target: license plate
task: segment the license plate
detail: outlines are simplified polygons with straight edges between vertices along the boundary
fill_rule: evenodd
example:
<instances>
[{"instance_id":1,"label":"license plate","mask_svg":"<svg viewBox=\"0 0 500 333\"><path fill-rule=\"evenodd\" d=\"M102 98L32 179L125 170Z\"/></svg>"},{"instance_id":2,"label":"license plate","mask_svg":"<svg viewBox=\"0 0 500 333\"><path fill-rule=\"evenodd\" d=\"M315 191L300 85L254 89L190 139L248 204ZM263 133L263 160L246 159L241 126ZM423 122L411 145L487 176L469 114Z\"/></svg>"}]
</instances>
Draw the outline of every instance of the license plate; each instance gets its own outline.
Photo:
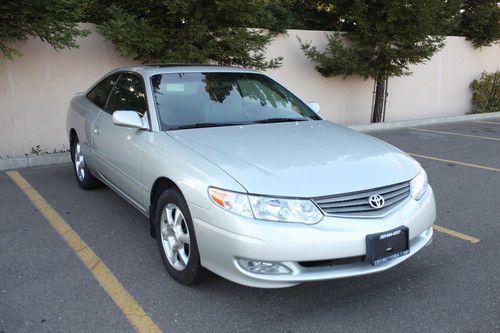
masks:
<instances>
[{"instance_id":1,"label":"license plate","mask_svg":"<svg viewBox=\"0 0 500 333\"><path fill-rule=\"evenodd\" d=\"M368 262L375 266L408 254L409 252L409 228L402 226L391 230L375 234L370 234L366 236L366 262Z\"/></svg>"}]
</instances>

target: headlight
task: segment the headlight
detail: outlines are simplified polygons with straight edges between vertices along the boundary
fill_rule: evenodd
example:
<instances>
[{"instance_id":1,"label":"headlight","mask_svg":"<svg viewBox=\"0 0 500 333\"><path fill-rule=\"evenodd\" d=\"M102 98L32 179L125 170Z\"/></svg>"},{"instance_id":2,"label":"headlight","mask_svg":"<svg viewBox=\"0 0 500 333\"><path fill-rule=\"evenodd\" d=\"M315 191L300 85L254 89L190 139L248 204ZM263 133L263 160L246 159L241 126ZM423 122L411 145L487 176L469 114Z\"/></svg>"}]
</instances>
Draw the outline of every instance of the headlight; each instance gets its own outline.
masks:
<instances>
[{"instance_id":1,"label":"headlight","mask_svg":"<svg viewBox=\"0 0 500 333\"><path fill-rule=\"evenodd\" d=\"M323 215L319 210L310 200L296 199L286 199L271 197L249 195L250 201L253 212L256 219L275 221L290 222L313 224L319 222Z\"/></svg>"},{"instance_id":2,"label":"headlight","mask_svg":"<svg viewBox=\"0 0 500 333\"><path fill-rule=\"evenodd\" d=\"M318 222L322 219L323 215L315 205L310 200L304 199L288 199L264 196L250 195L222 190L213 188L209 188L209 196L215 204L223 208L236 214L262 220L298 223L313 224Z\"/></svg>"},{"instance_id":3,"label":"headlight","mask_svg":"<svg viewBox=\"0 0 500 333\"><path fill-rule=\"evenodd\" d=\"M244 194L211 188L209 188L209 195L213 202L217 205L229 211L242 216L250 217L254 217L249 204L248 196Z\"/></svg>"},{"instance_id":4,"label":"headlight","mask_svg":"<svg viewBox=\"0 0 500 333\"><path fill-rule=\"evenodd\" d=\"M410 182L411 192L412 197L416 200L420 199L427 189L428 185L428 180L426 172L422 169L421 169L417 176L413 178Z\"/></svg>"}]
</instances>

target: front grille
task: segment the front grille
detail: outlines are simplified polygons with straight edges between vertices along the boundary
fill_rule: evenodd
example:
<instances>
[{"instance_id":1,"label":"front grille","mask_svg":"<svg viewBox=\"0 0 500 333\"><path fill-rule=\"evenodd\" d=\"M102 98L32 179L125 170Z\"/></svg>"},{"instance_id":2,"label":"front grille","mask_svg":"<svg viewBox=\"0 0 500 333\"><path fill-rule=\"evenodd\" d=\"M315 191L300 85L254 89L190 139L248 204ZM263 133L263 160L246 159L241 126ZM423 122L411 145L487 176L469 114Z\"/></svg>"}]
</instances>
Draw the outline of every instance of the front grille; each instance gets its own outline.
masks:
<instances>
[{"instance_id":1,"label":"front grille","mask_svg":"<svg viewBox=\"0 0 500 333\"><path fill-rule=\"evenodd\" d=\"M326 215L341 216L347 216L374 217L384 215L394 208L410 195L410 182L404 182L388 186L362 191L336 195L313 198L314 201ZM369 203L369 198L373 195L382 195L386 203L380 208L373 208Z\"/></svg>"}]
</instances>

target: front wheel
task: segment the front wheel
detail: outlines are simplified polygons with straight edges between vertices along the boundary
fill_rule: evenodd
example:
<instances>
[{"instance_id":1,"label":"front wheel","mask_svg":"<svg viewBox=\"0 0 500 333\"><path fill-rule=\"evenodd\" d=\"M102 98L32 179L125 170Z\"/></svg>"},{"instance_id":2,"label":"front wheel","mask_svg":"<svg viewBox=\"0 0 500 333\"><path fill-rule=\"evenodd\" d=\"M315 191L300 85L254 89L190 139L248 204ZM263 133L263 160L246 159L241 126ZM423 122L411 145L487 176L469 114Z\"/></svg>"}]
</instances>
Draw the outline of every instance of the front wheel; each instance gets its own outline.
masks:
<instances>
[{"instance_id":1,"label":"front wheel","mask_svg":"<svg viewBox=\"0 0 500 333\"><path fill-rule=\"evenodd\" d=\"M156 205L155 219L156 237L162 260L165 265L168 272L175 280L183 284L187 285L195 283L199 281L204 277L205 269L201 266L199 253L192 221L187 204L181 193L175 189L166 189L160 196Z\"/></svg>"},{"instance_id":2,"label":"front wheel","mask_svg":"<svg viewBox=\"0 0 500 333\"><path fill-rule=\"evenodd\" d=\"M87 190L97 187L101 185L100 181L92 175L85 162L85 158L83 154L81 145L77 137L72 141L71 150L72 158L76 179L80 188Z\"/></svg>"}]
</instances>

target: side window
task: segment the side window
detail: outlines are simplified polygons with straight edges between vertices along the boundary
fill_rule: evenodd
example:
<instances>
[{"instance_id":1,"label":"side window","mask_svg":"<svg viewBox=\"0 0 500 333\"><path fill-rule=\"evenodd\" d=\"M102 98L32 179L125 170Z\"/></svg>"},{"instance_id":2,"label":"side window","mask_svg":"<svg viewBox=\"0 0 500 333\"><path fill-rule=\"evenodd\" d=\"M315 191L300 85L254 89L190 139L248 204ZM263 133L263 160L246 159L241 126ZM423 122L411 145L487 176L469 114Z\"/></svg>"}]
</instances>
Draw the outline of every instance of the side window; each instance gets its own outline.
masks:
<instances>
[{"instance_id":1,"label":"side window","mask_svg":"<svg viewBox=\"0 0 500 333\"><path fill-rule=\"evenodd\" d=\"M117 110L130 110L138 112L142 117L148 108L147 104L145 88L143 79L140 76L129 73L123 73L111 93L106 109L110 114Z\"/></svg>"},{"instance_id":2,"label":"side window","mask_svg":"<svg viewBox=\"0 0 500 333\"><path fill-rule=\"evenodd\" d=\"M120 74L116 73L107 77L97 84L86 96L89 100L99 107L104 108L109 94Z\"/></svg>"}]
</instances>

